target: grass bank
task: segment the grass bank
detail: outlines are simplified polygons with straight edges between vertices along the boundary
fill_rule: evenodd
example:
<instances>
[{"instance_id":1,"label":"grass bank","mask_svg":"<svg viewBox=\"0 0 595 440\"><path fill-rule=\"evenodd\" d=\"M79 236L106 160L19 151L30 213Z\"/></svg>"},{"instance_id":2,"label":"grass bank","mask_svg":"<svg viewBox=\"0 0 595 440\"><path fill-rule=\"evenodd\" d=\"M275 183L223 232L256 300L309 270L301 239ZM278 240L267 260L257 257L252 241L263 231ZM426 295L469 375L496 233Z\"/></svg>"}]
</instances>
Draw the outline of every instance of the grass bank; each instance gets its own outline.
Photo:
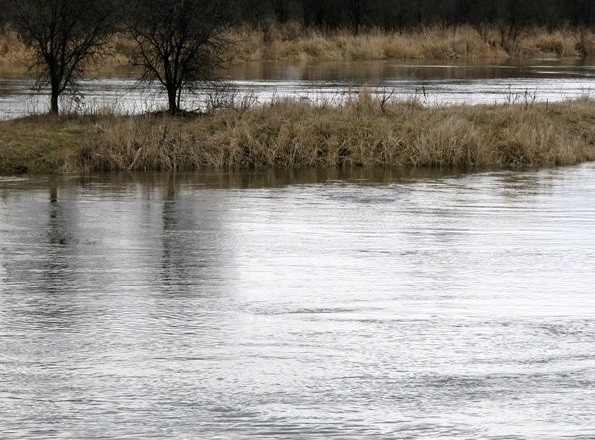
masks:
<instances>
[{"instance_id":1,"label":"grass bank","mask_svg":"<svg viewBox=\"0 0 595 440\"><path fill-rule=\"evenodd\" d=\"M595 55L595 40L591 31L566 28L551 30L540 28L526 29L513 39L503 37L503 33L496 27L475 28L470 26L449 27L437 26L409 30L401 32L387 32L372 29L357 35L346 30L323 33L315 29L306 28L294 24L263 29L245 28L236 30L237 40L241 42L237 48L237 57L243 60L460 60L500 60L510 58L556 57L589 57Z\"/></svg>"},{"instance_id":2,"label":"grass bank","mask_svg":"<svg viewBox=\"0 0 595 440\"><path fill-rule=\"evenodd\" d=\"M541 28L526 29L513 39L502 37L502 32L495 27L474 28L470 26L448 27L437 26L399 32L388 32L373 29L356 35L346 30L324 32L294 24L264 28L238 27L230 33L232 52L228 56L233 62L252 61L309 61L392 60L501 60L510 58L557 57L595 57L595 37L590 31L567 28L552 30ZM31 54L20 42L14 33L4 29L0 34L0 76L21 76L27 73L27 66L31 64ZM93 76L110 76L131 73L126 54L134 50L134 45L124 35L114 35L108 47L110 55L104 58L96 66L89 66L89 74Z\"/></svg>"},{"instance_id":3,"label":"grass bank","mask_svg":"<svg viewBox=\"0 0 595 440\"><path fill-rule=\"evenodd\" d=\"M437 108L424 107L415 102L383 103L364 93L342 106L317 106L304 101L284 100L251 108L232 108L219 110L209 115L181 118L174 118L164 115L122 116L39 116L0 122L0 173L30 173L176 170L180 171L315 167L366 166L452 168L474 171L489 168L566 165L595 160L595 101L587 99L551 104L480 106L460 106Z\"/></svg>"}]
</instances>

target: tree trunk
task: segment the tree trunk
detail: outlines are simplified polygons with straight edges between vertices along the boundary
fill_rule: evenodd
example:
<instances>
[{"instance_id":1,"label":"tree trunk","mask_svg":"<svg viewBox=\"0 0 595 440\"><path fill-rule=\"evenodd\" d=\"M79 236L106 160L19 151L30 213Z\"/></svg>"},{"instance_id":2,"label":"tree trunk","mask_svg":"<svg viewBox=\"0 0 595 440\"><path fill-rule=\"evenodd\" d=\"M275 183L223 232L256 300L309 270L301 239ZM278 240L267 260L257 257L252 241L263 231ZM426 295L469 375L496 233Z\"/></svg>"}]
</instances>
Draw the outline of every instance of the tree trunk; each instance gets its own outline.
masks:
<instances>
[{"instance_id":1,"label":"tree trunk","mask_svg":"<svg viewBox=\"0 0 595 440\"><path fill-rule=\"evenodd\" d=\"M177 98L177 92L174 87L169 87L167 88L168 98L168 110L170 114L175 115L179 112L179 108Z\"/></svg>"},{"instance_id":2,"label":"tree trunk","mask_svg":"<svg viewBox=\"0 0 595 440\"><path fill-rule=\"evenodd\" d=\"M52 84L51 93L51 101L50 112L54 114L59 114L59 96L58 87L53 85Z\"/></svg>"}]
</instances>

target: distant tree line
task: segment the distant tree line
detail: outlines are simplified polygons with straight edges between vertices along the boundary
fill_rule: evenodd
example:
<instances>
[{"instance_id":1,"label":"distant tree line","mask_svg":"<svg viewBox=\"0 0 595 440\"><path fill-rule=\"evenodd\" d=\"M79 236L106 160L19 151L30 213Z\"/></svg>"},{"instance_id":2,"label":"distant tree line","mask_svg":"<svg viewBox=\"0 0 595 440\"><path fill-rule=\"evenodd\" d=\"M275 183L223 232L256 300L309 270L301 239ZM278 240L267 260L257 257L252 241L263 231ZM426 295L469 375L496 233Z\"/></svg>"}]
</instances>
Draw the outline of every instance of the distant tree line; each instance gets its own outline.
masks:
<instances>
[{"instance_id":1,"label":"distant tree line","mask_svg":"<svg viewBox=\"0 0 595 440\"><path fill-rule=\"evenodd\" d=\"M590 0L242 0L240 10L243 21L257 25L261 25L273 22L282 23L293 21L322 29L352 28L356 33L364 28L376 27L391 31L430 25L505 25L521 28L534 25L552 27L567 25L578 27L593 27L595 23L595 0Z\"/></svg>"},{"instance_id":2,"label":"distant tree line","mask_svg":"<svg viewBox=\"0 0 595 440\"><path fill-rule=\"evenodd\" d=\"M357 30L368 28L379 28L392 31L431 25L510 25L521 28L531 26L559 27L565 25L590 28L595 27L595 0L234 0L223 0L226 10L233 15L236 21L257 26L264 26L277 23L297 22L306 26L327 30L346 28ZM144 18L131 10L131 6L139 3L134 0L109 0L108 3L114 6L118 20L122 22L133 21ZM11 0L0 0L0 23L10 19L9 8ZM156 8L163 8L164 19L169 6L166 1L152 5ZM185 0L180 3L214 3L208 0ZM45 0L46 4L56 0Z\"/></svg>"}]
</instances>

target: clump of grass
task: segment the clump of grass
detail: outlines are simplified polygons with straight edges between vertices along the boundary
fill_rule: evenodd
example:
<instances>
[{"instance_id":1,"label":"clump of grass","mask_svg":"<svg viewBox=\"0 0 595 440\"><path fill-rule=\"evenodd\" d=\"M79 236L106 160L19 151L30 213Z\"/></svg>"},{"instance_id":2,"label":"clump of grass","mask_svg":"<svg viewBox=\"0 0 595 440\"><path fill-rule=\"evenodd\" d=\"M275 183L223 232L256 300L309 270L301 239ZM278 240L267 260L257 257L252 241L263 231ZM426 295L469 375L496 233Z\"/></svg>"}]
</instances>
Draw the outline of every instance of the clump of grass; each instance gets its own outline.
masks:
<instances>
[{"instance_id":1,"label":"clump of grass","mask_svg":"<svg viewBox=\"0 0 595 440\"><path fill-rule=\"evenodd\" d=\"M33 52L22 43L16 32L7 28L0 28L0 77L21 77L31 74L30 70L34 57ZM132 73L133 68L130 66L128 55L134 50L133 43L125 36L121 34L113 34L105 48L105 56L96 62L92 62L86 67L90 77L104 77L125 75Z\"/></svg>"},{"instance_id":2,"label":"clump of grass","mask_svg":"<svg viewBox=\"0 0 595 440\"><path fill-rule=\"evenodd\" d=\"M591 33L585 30L580 30L569 28L564 28L552 30L537 28L524 33L515 47L515 51L512 55L521 56L552 56L560 58L564 58L580 56L587 56L585 49L592 37Z\"/></svg>"},{"instance_id":3,"label":"clump of grass","mask_svg":"<svg viewBox=\"0 0 595 440\"><path fill-rule=\"evenodd\" d=\"M595 59L595 36L590 31L586 30L582 30L579 34L577 47L582 57L586 59Z\"/></svg>"},{"instance_id":4,"label":"clump of grass","mask_svg":"<svg viewBox=\"0 0 595 440\"><path fill-rule=\"evenodd\" d=\"M0 26L0 76L9 77L16 77L21 76L27 73L28 67L31 63L33 55L29 49L19 41L16 33L8 29L2 29Z\"/></svg>"}]
</instances>

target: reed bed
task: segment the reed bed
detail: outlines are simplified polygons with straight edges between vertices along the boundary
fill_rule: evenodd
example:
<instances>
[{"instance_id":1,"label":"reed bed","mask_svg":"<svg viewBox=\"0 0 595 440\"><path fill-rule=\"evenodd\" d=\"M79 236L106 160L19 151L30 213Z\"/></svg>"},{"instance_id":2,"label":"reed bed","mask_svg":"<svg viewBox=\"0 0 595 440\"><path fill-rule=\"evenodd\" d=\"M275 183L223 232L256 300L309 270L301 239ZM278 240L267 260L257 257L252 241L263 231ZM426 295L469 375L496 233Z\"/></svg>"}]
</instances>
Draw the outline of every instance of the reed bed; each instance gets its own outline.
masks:
<instances>
[{"instance_id":1,"label":"reed bed","mask_svg":"<svg viewBox=\"0 0 595 440\"><path fill-rule=\"evenodd\" d=\"M250 108L226 108L208 115L180 118L165 115L113 116L32 117L0 123L0 172L40 172L63 171L92 172L117 171L169 171L281 169L377 166L404 168L441 168L473 171L490 168L567 165L595 160L595 101L588 98L555 104L526 104L482 106L425 107L414 101L384 103L364 92L341 106L315 105L305 101L283 100Z\"/></svg>"},{"instance_id":2,"label":"reed bed","mask_svg":"<svg viewBox=\"0 0 595 440\"><path fill-rule=\"evenodd\" d=\"M566 28L551 30L544 28L525 29L513 40L504 37L502 32L495 27L479 27L463 26L453 27L435 26L396 32L387 32L377 29L371 29L358 35L346 30L341 30L324 33L316 29L306 28L296 24L263 28L239 28L234 31L232 38L239 43L236 48L235 55L238 60L326 60L330 61L353 60L495 60L513 57L533 57L542 56L565 57L587 57L595 55L595 41L591 31Z\"/></svg>"},{"instance_id":3,"label":"reed bed","mask_svg":"<svg viewBox=\"0 0 595 440\"><path fill-rule=\"evenodd\" d=\"M0 77L14 77L21 76L27 72L28 67L31 63L32 57L31 51L25 46L21 42L18 38L15 32L4 30L0 27Z\"/></svg>"},{"instance_id":4,"label":"reed bed","mask_svg":"<svg viewBox=\"0 0 595 440\"><path fill-rule=\"evenodd\" d=\"M595 40L591 31L568 28L552 30L541 28L523 30L515 40L504 39L496 27L474 28L470 26L449 27L437 26L399 32L387 32L377 29L371 29L356 36L347 30L324 32L294 24L262 28L238 27L229 34L232 51L227 56L232 62L253 61L309 61L390 60L500 60L512 57L595 57ZM106 46L107 55L98 62L88 65L90 76L114 76L134 73L128 62L128 56L135 50L132 43L124 34L115 34ZM5 30L0 33L0 76L25 75L31 62L31 54L10 30Z\"/></svg>"},{"instance_id":5,"label":"reed bed","mask_svg":"<svg viewBox=\"0 0 595 440\"><path fill-rule=\"evenodd\" d=\"M483 39L479 32L470 27L451 28L435 27L400 33L388 33L376 29L356 35L346 30L323 33L314 29L302 28L296 25L288 25L267 29L238 29L233 37L244 43L238 46L238 58L245 60L325 60L329 61L350 60L381 60L394 59L398 60L431 59L449 60L456 59L499 59L507 57L507 53L499 46Z\"/></svg>"},{"instance_id":6,"label":"reed bed","mask_svg":"<svg viewBox=\"0 0 595 440\"><path fill-rule=\"evenodd\" d=\"M134 73L133 68L130 64L128 55L131 54L134 49L133 43L125 36L121 34L113 34L105 46L104 55L91 61L85 66L86 74L90 77L126 76ZM8 29L4 29L0 28L0 77L16 78L29 75L34 77L37 72L29 70L33 63L34 53L22 43L15 32Z\"/></svg>"}]
</instances>

